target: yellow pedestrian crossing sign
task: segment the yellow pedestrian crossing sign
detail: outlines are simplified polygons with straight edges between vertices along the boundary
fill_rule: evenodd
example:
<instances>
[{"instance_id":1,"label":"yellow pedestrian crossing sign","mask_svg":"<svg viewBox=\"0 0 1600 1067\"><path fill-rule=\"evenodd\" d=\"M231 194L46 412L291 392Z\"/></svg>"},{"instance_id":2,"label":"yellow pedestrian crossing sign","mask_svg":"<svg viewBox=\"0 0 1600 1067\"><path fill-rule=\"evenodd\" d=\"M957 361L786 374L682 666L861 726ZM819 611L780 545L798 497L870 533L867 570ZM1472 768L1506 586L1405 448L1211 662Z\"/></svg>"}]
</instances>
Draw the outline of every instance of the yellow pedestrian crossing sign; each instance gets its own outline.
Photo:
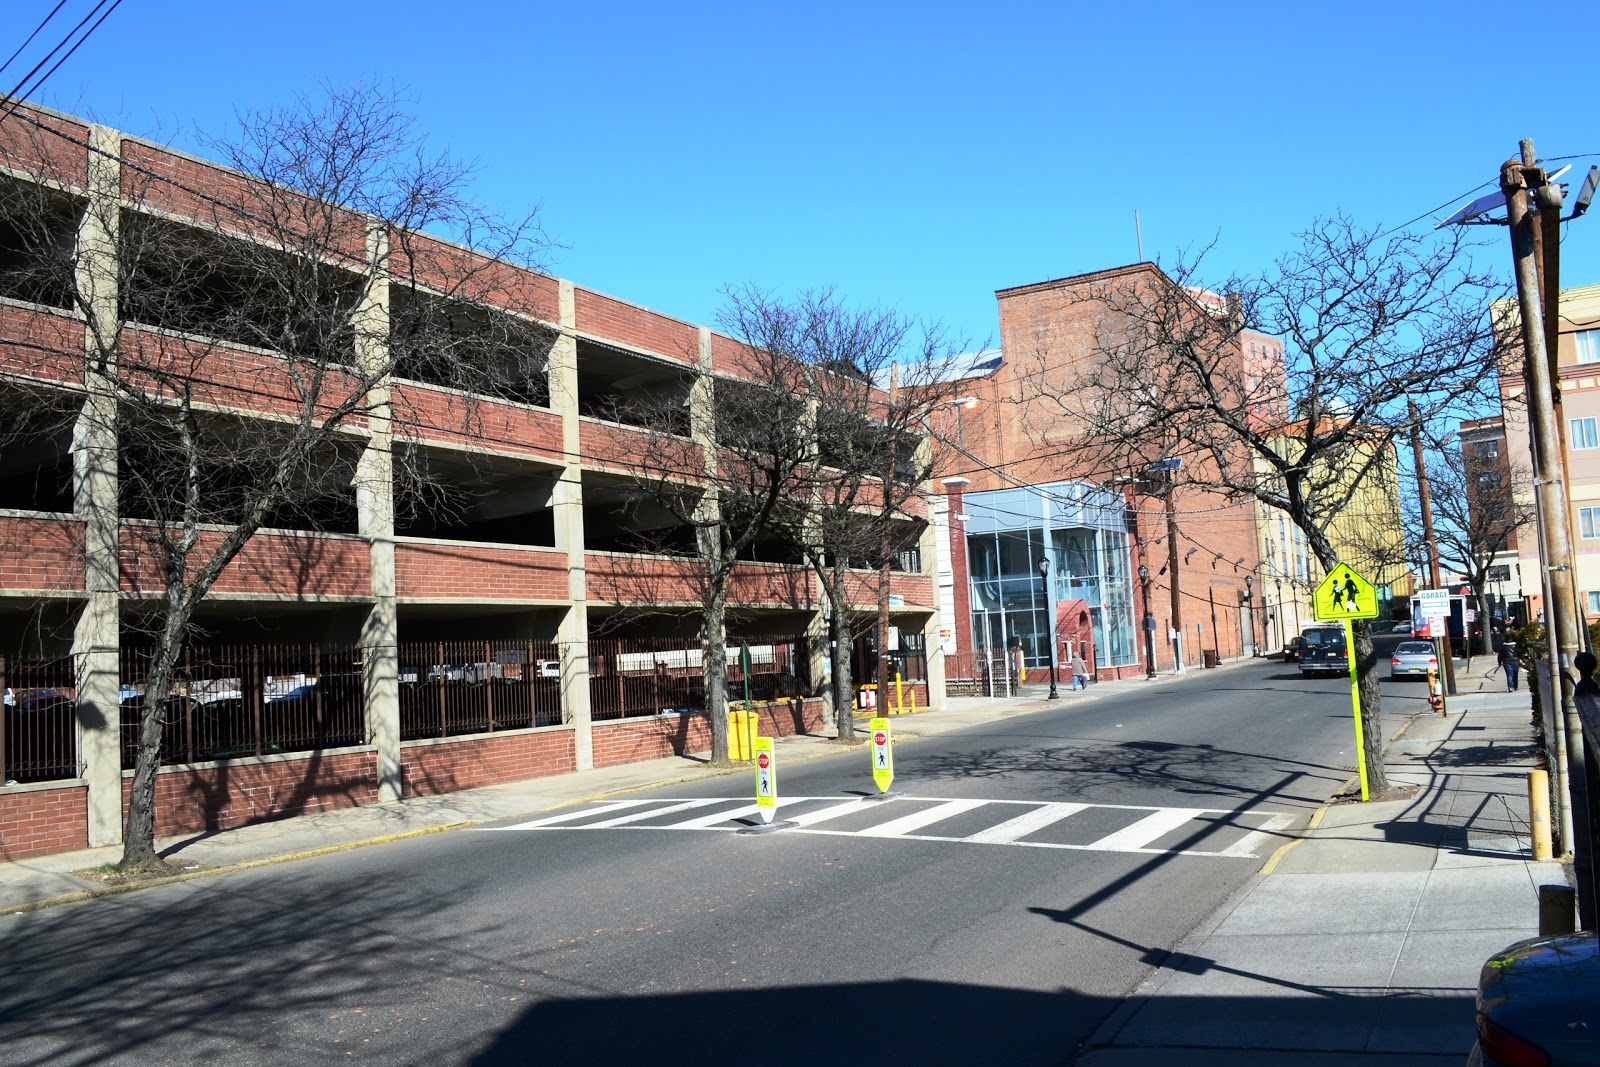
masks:
<instances>
[{"instance_id":1,"label":"yellow pedestrian crossing sign","mask_svg":"<svg viewBox=\"0 0 1600 1067\"><path fill-rule=\"evenodd\" d=\"M1345 564L1340 563L1318 584L1313 595L1314 615L1320 621L1337 621L1376 618L1379 614L1375 587Z\"/></svg>"},{"instance_id":2,"label":"yellow pedestrian crossing sign","mask_svg":"<svg viewBox=\"0 0 1600 1067\"><path fill-rule=\"evenodd\" d=\"M872 768L873 778L881 793L886 793L893 779L893 759L889 719L880 717L869 720L868 731L871 736Z\"/></svg>"}]
</instances>

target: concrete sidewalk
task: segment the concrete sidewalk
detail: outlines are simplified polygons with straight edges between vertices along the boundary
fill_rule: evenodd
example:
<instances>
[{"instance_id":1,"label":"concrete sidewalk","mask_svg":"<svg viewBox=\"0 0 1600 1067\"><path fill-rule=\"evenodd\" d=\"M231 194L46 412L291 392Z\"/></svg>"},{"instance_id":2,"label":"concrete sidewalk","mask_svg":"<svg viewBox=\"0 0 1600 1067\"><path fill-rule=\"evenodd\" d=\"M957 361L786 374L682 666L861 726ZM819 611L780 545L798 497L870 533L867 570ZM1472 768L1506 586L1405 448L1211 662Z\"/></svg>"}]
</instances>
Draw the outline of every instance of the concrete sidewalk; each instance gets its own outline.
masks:
<instances>
[{"instance_id":1,"label":"concrete sidewalk","mask_svg":"<svg viewBox=\"0 0 1600 1067\"><path fill-rule=\"evenodd\" d=\"M1508 694L1490 659L1476 658L1469 672L1458 661L1458 696L1450 698L1447 716L1420 715L1389 748L1384 765L1390 784L1417 787L1410 800L1327 805L1305 837L1279 851L1256 878L1190 937L1095 1034L1079 1062L1084 1067L1149 1067L1179 1062L1204 1067L1262 1067L1292 1062L1299 1067L1330 1067L1354 1063L1461 1066L1474 1040L1473 998L1481 965L1507 944L1538 934L1537 885L1569 883L1566 866L1530 860L1526 772L1536 762L1527 689Z\"/></svg>"},{"instance_id":2,"label":"concrete sidewalk","mask_svg":"<svg viewBox=\"0 0 1600 1067\"><path fill-rule=\"evenodd\" d=\"M1529 861L1525 771L1534 764L1528 692L1507 693L1489 658L1478 658L1462 674L1448 716L1418 716L1389 748L1385 768L1391 783L1417 786L1412 799L1324 807L1306 836L1283 849L1233 899L1190 936L1098 1031L1078 1061L1086 1067L1140 1067L1177 1062L1209 1065L1348 1064L1352 1059L1391 1064L1461 1064L1472 1041L1472 997L1481 963L1506 944L1537 933L1536 885L1567 882L1564 866ZM369 807L345 809L160 842L165 855L177 866L196 868L192 876L534 813L581 800L717 774L748 775L747 767L718 771L693 758L671 758ZM106 848L0 864L0 908L22 909L104 890L72 873L118 860L120 849ZM1171 676L1101 685L1046 703L1042 687L1010 699L954 698L948 710L896 717L893 726L902 740L1177 680ZM839 753L839 744L824 736L777 738L779 765Z\"/></svg>"}]
</instances>

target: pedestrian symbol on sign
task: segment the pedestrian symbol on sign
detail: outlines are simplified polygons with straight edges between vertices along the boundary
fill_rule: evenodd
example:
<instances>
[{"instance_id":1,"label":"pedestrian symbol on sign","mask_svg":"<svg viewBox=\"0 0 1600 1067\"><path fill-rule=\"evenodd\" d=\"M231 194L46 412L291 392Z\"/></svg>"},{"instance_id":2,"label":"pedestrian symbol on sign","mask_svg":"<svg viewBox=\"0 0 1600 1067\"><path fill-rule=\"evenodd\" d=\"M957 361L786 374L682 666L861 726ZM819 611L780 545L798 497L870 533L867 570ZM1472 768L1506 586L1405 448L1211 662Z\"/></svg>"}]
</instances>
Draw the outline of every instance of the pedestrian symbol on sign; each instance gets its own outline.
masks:
<instances>
[{"instance_id":1,"label":"pedestrian symbol on sign","mask_svg":"<svg viewBox=\"0 0 1600 1067\"><path fill-rule=\"evenodd\" d=\"M1374 618L1378 615L1376 592L1372 585L1346 565L1341 563L1331 570L1316 588L1312 599L1316 618L1321 621L1335 621Z\"/></svg>"}]
</instances>

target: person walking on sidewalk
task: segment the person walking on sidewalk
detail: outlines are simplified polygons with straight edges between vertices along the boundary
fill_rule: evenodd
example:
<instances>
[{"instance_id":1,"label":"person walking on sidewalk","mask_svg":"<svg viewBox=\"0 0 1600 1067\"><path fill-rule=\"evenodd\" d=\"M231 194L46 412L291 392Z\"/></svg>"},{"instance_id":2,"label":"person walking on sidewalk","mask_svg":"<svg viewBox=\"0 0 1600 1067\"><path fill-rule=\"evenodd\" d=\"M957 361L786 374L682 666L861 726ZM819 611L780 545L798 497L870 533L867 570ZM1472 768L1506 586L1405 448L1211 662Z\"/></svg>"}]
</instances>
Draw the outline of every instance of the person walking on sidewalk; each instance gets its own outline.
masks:
<instances>
[{"instance_id":1,"label":"person walking on sidewalk","mask_svg":"<svg viewBox=\"0 0 1600 1067\"><path fill-rule=\"evenodd\" d=\"M1574 665L1580 676L1579 680L1575 686L1575 692L1600 696L1600 684L1595 681L1594 674L1600 662L1592 652L1584 651L1579 653L1573 658Z\"/></svg>"},{"instance_id":2,"label":"person walking on sidewalk","mask_svg":"<svg viewBox=\"0 0 1600 1067\"><path fill-rule=\"evenodd\" d=\"M1072 688L1075 691L1081 687L1086 690L1089 682L1089 674L1088 669L1080 653L1074 650L1070 658L1070 668L1073 678Z\"/></svg>"},{"instance_id":3,"label":"person walking on sidewalk","mask_svg":"<svg viewBox=\"0 0 1600 1067\"><path fill-rule=\"evenodd\" d=\"M1508 640L1503 643L1497 655L1497 662L1504 670L1507 686L1507 691L1515 691L1517 687L1517 680L1518 670L1520 665L1516 655L1516 650L1514 642Z\"/></svg>"}]
</instances>

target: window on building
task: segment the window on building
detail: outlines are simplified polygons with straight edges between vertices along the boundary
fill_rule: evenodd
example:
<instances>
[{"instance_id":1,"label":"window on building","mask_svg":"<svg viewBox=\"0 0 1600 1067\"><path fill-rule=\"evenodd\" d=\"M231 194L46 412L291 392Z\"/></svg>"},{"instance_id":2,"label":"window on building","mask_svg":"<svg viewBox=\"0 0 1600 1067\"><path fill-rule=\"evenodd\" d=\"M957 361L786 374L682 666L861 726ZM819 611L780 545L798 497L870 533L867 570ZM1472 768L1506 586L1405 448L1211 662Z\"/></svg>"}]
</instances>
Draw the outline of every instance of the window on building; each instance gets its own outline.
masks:
<instances>
[{"instance_id":1,"label":"window on building","mask_svg":"<svg viewBox=\"0 0 1600 1067\"><path fill-rule=\"evenodd\" d=\"M1489 568L1487 574L1487 580L1491 582L1509 582L1511 577L1509 565L1496 565Z\"/></svg>"},{"instance_id":2,"label":"window on building","mask_svg":"<svg viewBox=\"0 0 1600 1067\"><path fill-rule=\"evenodd\" d=\"M1570 447L1575 450L1584 449L1592 449L1600 447L1600 433L1597 433L1597 421L1595 417L1570 419Z\"/></svg>"},{"instance_id":3,"label":"window on building","mask_svg":"<svg viewBox=\"0 0 1600 1067\"><path fill-rule=\"evenodd\" d=\"M1485 494L1493 493L1499 490L1502 485L1501 473L1492 471L1479 475L1477 480L1479 491Z\"/></svg>"},{"instance_id":4,"label":"window on building","mask_svg":"<svg viewBox=\"0 0 1600 1067\"><path fill-rule=\"evenodd\" d=\"M1573 336L1578 364L1600 363L1600 329L1590 329L1577 332Z\"/></svg>"},{"instance_id":5,"label":"window on building","mask_svg":"<svg viewBox=\"0 0 1600 1067\"><path fill-rule=\"evenodd\" d=\"M1588 613L1592 615L1600 614L1600 591L1587 591Z\"/></svg>"},{"instance_id":6,"label":"window on building","mask_svg":"<svg viewBox=\"0 0 1600 1067\"><path fill-rule=\"evenodd\" d=\"M1580 535L1582 539L1592 539L1600 536L1600 508L1594 507L1579 508L1579 515Z\"/></svg>"},{"instance_id":7,"label":"window on building","mask_svg":"<svg viewBox=\"0 0 1600 1067\"><path fill-rule=\"evenodd\" d=\"M1499 454L1498 441L1491 440L1475 442L1474 448L1475 456L1479 459L1487 460L1497 458Z\"/></svg>"}]
</instances>

